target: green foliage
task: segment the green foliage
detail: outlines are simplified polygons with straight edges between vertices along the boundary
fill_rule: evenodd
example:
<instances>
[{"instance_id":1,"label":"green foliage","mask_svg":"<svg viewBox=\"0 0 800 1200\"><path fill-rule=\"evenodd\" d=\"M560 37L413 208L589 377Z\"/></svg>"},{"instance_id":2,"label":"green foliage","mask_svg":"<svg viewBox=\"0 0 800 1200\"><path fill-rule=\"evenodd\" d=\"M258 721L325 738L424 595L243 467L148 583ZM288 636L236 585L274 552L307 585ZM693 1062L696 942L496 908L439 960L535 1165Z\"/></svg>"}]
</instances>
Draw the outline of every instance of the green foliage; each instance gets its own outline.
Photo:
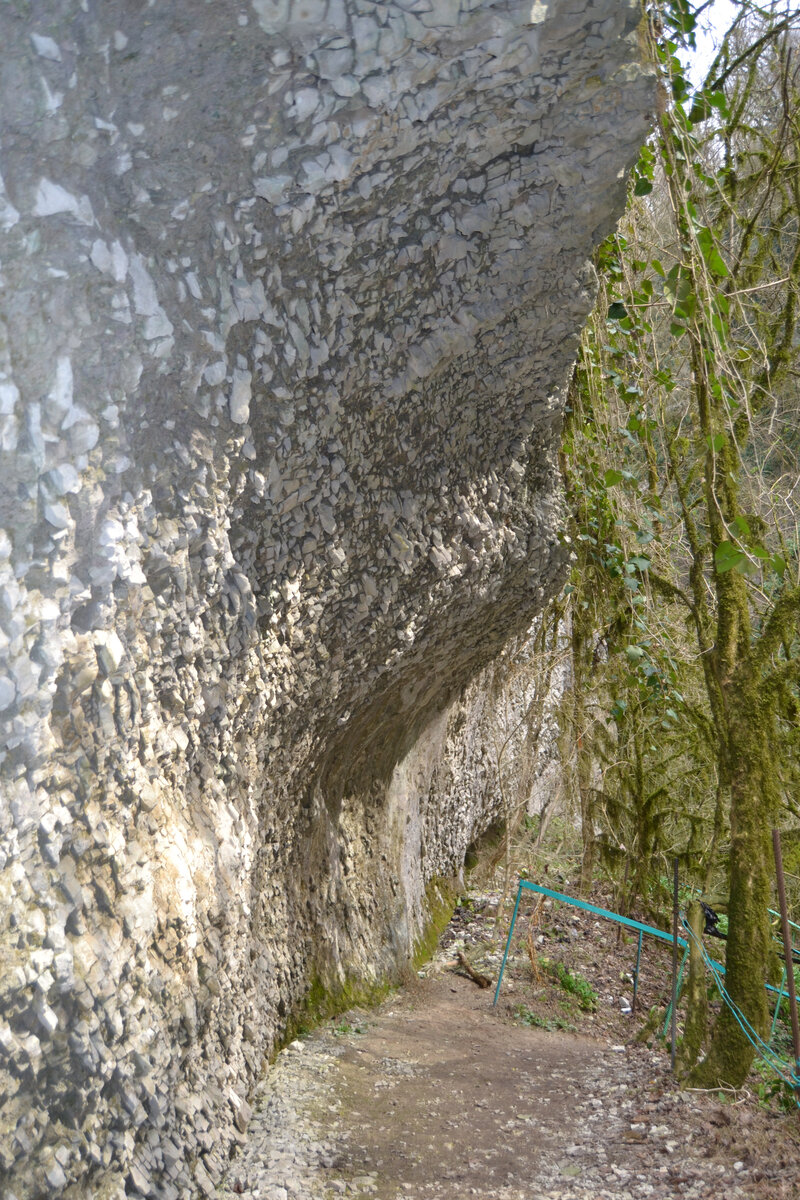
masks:
<instances>
[{"instance_id":1,"label":"green foliage","mask_svg":"<svg viewBox=\"0 0 800 1200\"><path fill-rule=\"evenodd\" d=\"M540 1016L524 1005L520 1005L514 1011L515 1018L522 1023L531 1027L538 1028L551 1032L555 1031L576 1032L576 1026L565 1019L557 1016L550 1018Z\"/></svg>"},{"instance_id":2,"label":"green foliage","mask_svg":"<svg viewBox=\"0 0 800 1200\"><path fill-rule=\"evenodd\" d=\"M771 876L768 831L786 806L795 816L800 752L800 536L794 502L800 404L800 100L792 64L792 18L739 10L703 87L693 89L681 61L681 48L692 44L697 16L687 0L661 4L651 27L651 52L670 99L633 174L628 215L597 253L600 293L572 383L563 462L575 522L569 534L577 556L569 594L575 691L565 711L584 832L584 887L598 853L618 876L618 907L659 903L658 876L675 853L693 884L730 888L729 980L731 993L758 1029L766 1020L763 986L771 950L766 918ZM742 1079L751 1052L724 1011L706 1063L706 1078Z\"/></svg>"},{"instance_id":3,"label":"green foliage","mask_svg":"<svg viewBox=\"0 0 800 1200\"><path fill-rule=\"evenodd\" d=\"M561 961L552 961L542 956L538 959L540 964L555 981L568 993L575 997L581 1010L587 1012L596 1012L598 995L586 979L577 972L570 971Z\"/></svg>"},{"instance_id":4,"label":"green foliage","mask_svg":"<svg viewBox=\"0 0 800 1200\"><path fill-rule=\"evenodd\" d=\"M363 1035L367 1032L366 1027L362 1025L353 1025L343 1020L336 1023L333 1028L333 1033L337 1036L345 1036L351 1034Z\"/></svg>"},{"instance_id":5,"label":"green foliage","mask_svg":"<svg viewBox=\"0 0 800 1200\"><path fill-rule=\"evenodd\" d=\"M775 1070L758 1058L753 1066L758 1079L756 1086L756 1093L762 1106L766 1108L776 1107L782 1112L791 1112L797 1109L798 1095L797 1090L789 1080L776 1075Z\"/></svg>"}]
</instances>

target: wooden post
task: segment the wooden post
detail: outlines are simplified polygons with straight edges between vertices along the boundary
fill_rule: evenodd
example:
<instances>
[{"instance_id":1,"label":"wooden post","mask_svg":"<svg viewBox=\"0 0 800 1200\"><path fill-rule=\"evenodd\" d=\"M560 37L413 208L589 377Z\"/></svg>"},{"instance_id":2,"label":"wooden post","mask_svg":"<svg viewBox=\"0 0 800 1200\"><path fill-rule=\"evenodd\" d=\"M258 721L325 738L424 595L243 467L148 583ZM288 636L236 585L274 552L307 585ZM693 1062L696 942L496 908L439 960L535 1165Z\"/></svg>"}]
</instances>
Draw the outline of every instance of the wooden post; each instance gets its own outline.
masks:
<instances>
[{"instance_id":1,"label":"wooden post","mask_svg":"<svg viewBox=\"0 0 800 1200\"><path fill-rule=\"evenodd\" d=\"M640 972L640 967L643 937L643 931L639 930L638 943L636 962L633 975L633 993L631 1011L635 1015L637 1008L637 1001Z\"/></svg>"},{"instance_id":2,"label":"wooden post","mask_svg":"<svg viewBox=\"0 0 800 1200\"><path fill-rule=\"evenodd\" d=\"M688 977L683 992L686 1003L684 1029L678 1062L679 1070L687 1074L694 1066L699 1058L707 1028L708 1002L706 988L705 959L702 941L704 925L704 915L700 902L694 898L688 905L685 922L689 929L688 944ZM679 970L679 982L682 975Z\"/></svg>"}]
</instances>

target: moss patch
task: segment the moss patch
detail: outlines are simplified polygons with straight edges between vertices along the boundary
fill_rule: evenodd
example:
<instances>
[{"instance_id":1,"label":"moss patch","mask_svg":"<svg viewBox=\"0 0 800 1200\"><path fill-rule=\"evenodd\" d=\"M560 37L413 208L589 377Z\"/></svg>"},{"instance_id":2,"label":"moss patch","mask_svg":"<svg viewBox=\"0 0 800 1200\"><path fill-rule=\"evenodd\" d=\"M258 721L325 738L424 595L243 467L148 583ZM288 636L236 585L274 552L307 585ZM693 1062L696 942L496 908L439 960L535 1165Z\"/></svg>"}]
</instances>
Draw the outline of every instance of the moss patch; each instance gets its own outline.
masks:
<instances>
[{"instance_id":1,"label":"moss patch","mask_svg":"<svg viewBox=\"0 0 800 1200\"><path fill-rule=\"evenodd\" d=\"M314 977L308 991L304 1004L304 1011L315 1025L351 1008L373 1006L384 1000L391 990L392 984L387 980L366 981L349 978L328 987L320 977Z\"/></svg>"},{"instance_id":2,"label":"moss patch","mask_svg":"<svg viewBox=\"0 0 800 1200\"><path fill-rule=\"evenodd\" d=\"M425 907L428 917L420 935L414 944L412 962L415 970L429 960L435 951L439 938L451 919L459 892L457 880L434 877L427 885L425 891Z\"/></svg>"},{"instance_id":3,"label":"moss patch","mask_svg":"<svg viewBox=\"0 0 800 1200\"><path fill-rule=\"evenodd\" d=\"M313 976L299 1009L288 1020L283 1035L276 1043L270 1056L271 1060L296 1037L306 1034L323 1022L351 1009L375 1007L385 999L402 978L387 977L372 981L348 976L343 980L328 982L318 974ZM424 908L428 916L422 932L414 945L412 963L414 971L429 960L436 948L439 938L451 919L459 893L457 880L435 877L426 886Z\"/></svg>"},{"instance_id":4,"label":"moss patch","mask_svg":"<svg viewBox=\"0 0 800 1200\"><path fill-rule=\"evenodd\" d=\"M373 1007L382 1002L392 990L393 984L389 979L370 981L348 977L343 981L327 984L320 976L314 975L299 1010L288 1019L284 1035L276 1044L272 1055L272 1059L287 1045L298 1036L307 1034L319 1024L353 1008L360 1007Z\"/></svg>"}]
</instances>

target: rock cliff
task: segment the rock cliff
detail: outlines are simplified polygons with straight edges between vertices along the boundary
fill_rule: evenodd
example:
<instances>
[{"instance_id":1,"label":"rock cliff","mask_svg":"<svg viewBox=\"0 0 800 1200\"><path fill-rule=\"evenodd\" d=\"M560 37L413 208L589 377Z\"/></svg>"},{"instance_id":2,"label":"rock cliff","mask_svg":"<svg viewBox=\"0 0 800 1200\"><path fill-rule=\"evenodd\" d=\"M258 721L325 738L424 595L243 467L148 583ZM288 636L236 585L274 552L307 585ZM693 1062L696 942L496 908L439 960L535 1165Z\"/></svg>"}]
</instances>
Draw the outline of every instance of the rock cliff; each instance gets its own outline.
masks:
<instances>
[{"instance_id":1,"label":"rock cliff","mask_svg":"<svg viewBox=\"0 0 800 1200\"><path fill-rule=\"evenodd\" d=\"M0 1194L6 1199L212 1196L227 1153L246 1128L251 1084L295 1013L393 975L408 961L429 917L424 889L461 866L466 847L497 810L493 787L475 784L483 760L478 677L511 636L525 629L563 576L555 459L563 387L593 291L587 257L622 209L625 173L644 134L653 85L640 66L633 0L388 0L148 0L10 0L0 14L3 66L0 117L0 780Z\"/></svg>"}]
</instances>

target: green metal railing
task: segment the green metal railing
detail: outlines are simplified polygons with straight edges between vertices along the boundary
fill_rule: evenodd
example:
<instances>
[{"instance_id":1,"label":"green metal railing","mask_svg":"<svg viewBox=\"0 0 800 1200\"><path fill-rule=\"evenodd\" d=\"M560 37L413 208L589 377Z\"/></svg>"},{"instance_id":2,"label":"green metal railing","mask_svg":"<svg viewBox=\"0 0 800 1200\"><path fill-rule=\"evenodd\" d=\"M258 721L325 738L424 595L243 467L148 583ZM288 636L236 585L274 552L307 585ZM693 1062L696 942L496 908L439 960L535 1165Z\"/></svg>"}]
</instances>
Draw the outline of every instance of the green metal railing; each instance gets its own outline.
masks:
<instances>
[{"instance_id":1,"label":"green metal railing","mask_svg":"<svg viewBox=\"0 0 800 1200\"><path fill-rule=\"evenodd\" d=\"M641 939L645 933L672 944L674 940L672 933L622 915L583 900L525 880L520 880L510 928L492 1006L496 1006L509 953L522 896L525 891L536 893L612 921L638 932L639 937L635 983L638 979L638 971L641 952ZM688 940L679 935L676 942L684 951L678 978L678 992L688 952ZM767 990L779 996L778 1004L785 993L782 985L780 989L765 983ZM708 962L720 974L725 974L725 967L709 957ZM671 1009L671 1005L668 1009L668 1019Z\"/></svg>"},{"instance_id":2,"label":"green metal railing","mask_svg":"<svg viewBox=\"0 0 800 1200\"><path fill-rule=\"evenodd\" d=\"M551 898L635 930L639 933L639 942L635 980L638 981L638 971L641 952L641 939L645 933L672 944L674 936L669 932L592 904L588 902L524 880L520 879L513 915L494 998L493 1005L497 1003L517 918L520 902L524 891L528 891ZM678 945L687 950L688 944L685 938L678 936Z\"/></svg>"}]
</instances>

